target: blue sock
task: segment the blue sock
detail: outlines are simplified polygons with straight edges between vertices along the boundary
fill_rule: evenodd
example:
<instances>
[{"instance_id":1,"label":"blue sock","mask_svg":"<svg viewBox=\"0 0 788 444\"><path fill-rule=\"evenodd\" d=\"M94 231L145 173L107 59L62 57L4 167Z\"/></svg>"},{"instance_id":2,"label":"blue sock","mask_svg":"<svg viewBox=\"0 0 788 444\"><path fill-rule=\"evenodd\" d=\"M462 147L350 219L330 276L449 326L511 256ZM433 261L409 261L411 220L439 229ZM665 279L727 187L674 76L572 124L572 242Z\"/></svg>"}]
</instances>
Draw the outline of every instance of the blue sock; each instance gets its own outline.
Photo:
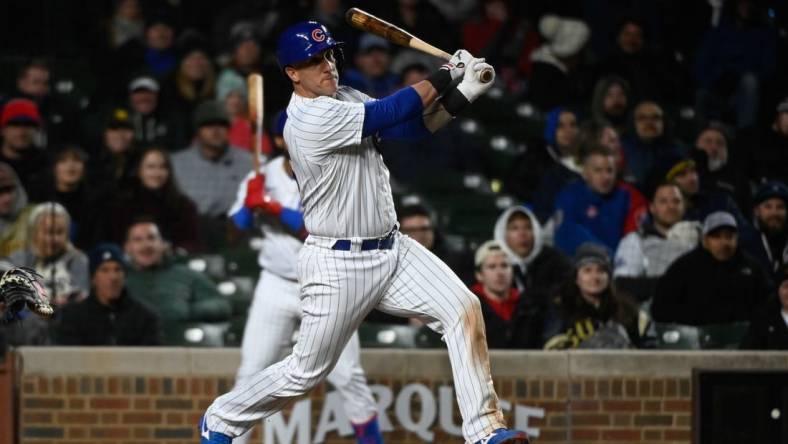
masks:
<instances>
[{"instance_id":1,"label":"blue sock","mask_svg":"<svg viewBox=\"0 0 788 444\"><path fill-rule=\"evenodd\" d=\"M383 444L383 438L381 433L376 415L364 423L358 424L353 424L352 423L357 443L360 444Z\"/></svg>"}]
</instances>

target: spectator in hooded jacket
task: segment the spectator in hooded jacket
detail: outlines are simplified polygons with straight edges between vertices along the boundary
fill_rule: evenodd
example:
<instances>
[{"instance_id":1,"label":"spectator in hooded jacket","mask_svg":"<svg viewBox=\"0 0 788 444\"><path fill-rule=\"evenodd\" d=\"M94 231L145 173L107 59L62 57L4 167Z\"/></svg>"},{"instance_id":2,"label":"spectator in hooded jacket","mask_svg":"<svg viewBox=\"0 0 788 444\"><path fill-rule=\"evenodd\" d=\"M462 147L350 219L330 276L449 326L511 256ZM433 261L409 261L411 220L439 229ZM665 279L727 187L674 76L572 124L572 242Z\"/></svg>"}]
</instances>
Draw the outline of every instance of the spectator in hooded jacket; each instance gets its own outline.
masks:
<instances>
[{"instance_id":1,"label":"spectator in hooded jacket","mask_svg":"<svg viewBox=\"0 0 788 444\"><path fill-rule=\"evenodd\" d=\"M508 209L498 217L494 230L494 239L506 255L512 268L513 284L521 296L518 304L516 317L523 321L517 323L515 336L519 348L542 348L542 329L549 300L572 271L572 266L568 258L561 252L555 248L546 244L541 225L531 210L520 205Z\"/></svg>"},{"instance_id":2,"label":"spectator in hooded jacket","mask_svg":"<svg viewBox=\"0 0 788 444\"><path fill-rule=\"evenodd\" d=\"M620 135L627 129L627 127L630 117L631 108L633 104L631 89L628 82L619 76L611 75L600 78L597 82L594 89L591 106L591 113L594 120L599 121L609 122Z\"/></svg>"},{"instance_id":3,"label":"spectator in hooded jacket","mask_svg":"<svg viewBox=\"0 0 788 444\"><path fill-rule=\"evenodd\" d=\"M765 302L771 291L771 278L756 260L741 250L738 239L739 228L735 218L728 212L714 212L704 220L701 245L677 259L659 280L651 308L652 315L655 321L698 326L751 320L757 308Z\"/></svg>"},{"instance_id":4,"label":"spectator in hooded jacket","mask_svg":"<svg viewBox=\"0 0 788 444\"><path fill-rule=\"evenodd\" d=\"M695 149L690 156L696 159L701 183L705 189L722 191L730 195L734 200L739 208L745 209L750 208L752 195L750 187L742 161L742 156L735 150L732 138L732 132L724 124L717 122L708 122L697 134L694 144Z\"/></svg>"},{"instance_id":5,"label":"spectator in hooded jacket","mask_svg":"<svg viewBox=\"0 0 788 444\"><path fill-rule=\"evenodd\" d=\"M606 246L611 252L615 251L622 237L637 229L639 223L646 210L646 200L636 189L616 181L615 155L608 149L600 146L594 146L585 151L583 161L583 180L571 183L560 192L555 201L556 219L555 245L567 254L573 254L578 246L586 242L591 242Z\"/></svg>"},{"instance_id":6,"label":"spectator in hooded jacket","mask_svg":"<svg viewBox=\"0 0 788 444\"><path fill-rule=\"evenodd\" d=\"M758 311L750 324L749 329L741 344L741 349L778 350L788 350L788 266L784 265L778 272L776 277L777 297L770 299L762 309Z\"/></svg>"},{"instance_id":7,"label":"spectator in hooded jacket","mask_svg":"<svg viewBox=\"0 0 788 444\"><path fill-rule=\"evenodd\" d=\"M556 107L547 114L542 139L534 142L516 162L506 180L506 188L523 201L532 203L537 217L543 223L551 216L555 197L560 190L569 183L580 178L581 166L578 159L578 119L576 113L564 107Z\"/></svg>"}]
</instances>

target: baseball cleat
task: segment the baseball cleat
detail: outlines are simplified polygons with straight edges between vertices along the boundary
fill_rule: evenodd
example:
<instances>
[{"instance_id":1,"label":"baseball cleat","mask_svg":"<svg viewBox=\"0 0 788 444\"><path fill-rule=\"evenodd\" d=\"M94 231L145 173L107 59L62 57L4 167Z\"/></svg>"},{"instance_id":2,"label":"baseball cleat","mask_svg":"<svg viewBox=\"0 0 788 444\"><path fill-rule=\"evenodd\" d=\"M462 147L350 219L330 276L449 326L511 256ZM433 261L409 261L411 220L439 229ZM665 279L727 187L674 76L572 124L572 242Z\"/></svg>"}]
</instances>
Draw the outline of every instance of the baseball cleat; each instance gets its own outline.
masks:
<instances>
[{"instance_id":1,"label":"baseball cleat","mask_svg":"<svg viewBox=\"0 0 788 444\"><path fill-rule=\"evenodd\" d=\"M203 416L200 421L199 425L200 437L200 444L231 444L232 438L224 434L217 432L211 431L208 429L207 422L205 416Z\"/></svg>"},{"instance_id":2,"label":"baseball cleat","mask_svg":"<svg viewBox=\"0 0 788 444\"><path fill-rule=\"evenodd\" d=\"M530 442L526 433L521 431L502 428L494 430L491 434L475 443L476 444L528 444Z\"/></svg>"}]
</instances>

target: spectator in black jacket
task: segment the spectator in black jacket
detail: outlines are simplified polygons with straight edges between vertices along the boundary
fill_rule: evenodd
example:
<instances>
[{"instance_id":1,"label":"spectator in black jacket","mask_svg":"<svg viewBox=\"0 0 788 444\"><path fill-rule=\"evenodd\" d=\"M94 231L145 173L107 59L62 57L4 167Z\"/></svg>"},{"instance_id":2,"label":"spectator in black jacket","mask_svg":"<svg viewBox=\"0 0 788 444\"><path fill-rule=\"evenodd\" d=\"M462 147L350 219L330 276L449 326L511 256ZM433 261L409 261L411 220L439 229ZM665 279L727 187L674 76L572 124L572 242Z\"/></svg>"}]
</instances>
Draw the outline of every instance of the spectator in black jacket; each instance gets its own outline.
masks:
<instances>
[{"instance_id":1,"label":"spectator in black jacket","mask_svg":"<svg viewBox=\"0 0 788 444\"><path fill-rule=\"evenodd\" d=\"M126 262L122 251L118 246L111 244L100 244L89 253L92 282L90 296L84 301L66 306L63 310L56 337L59 344L66 345L88 345L103 346L112 345L141 346L160 345L162 341L161 325L158 316L148 308L128 295L125 284Z\"/></svg>"},{"instance_id":2,"label":"spectator in black jacket","mask_svg":"<svg viewBox=\"0 0 788 444\"><path fill-rule=\"evenodd\" d=\"M782 266L788 262L788 223L787 219L788 195L788 188L785 184L778 182L769 182L759 187L754 199L753 216L753 226L742 231L742 248L760 262L765 269L772 273L777 272Z\"/></svg>"},{"instance_id":3,"label":"spectator in black jacket","mask_svg":"<svg viewBox=\"0 0 788 444\"><path fill-rule=\"evenodd\" d=\"M654 320L696 326L744 321L750 321L756 308L763 304L770 292L771 280L767 273L756 260L742 251L738 244L738 225L732 214L724 212L716 212L709 215L704 222L701 246L678 258L668 269L658 282L651 310Z\"/></svg>"},{"instance_id":4,"label":"spectator in black jacket","mask_svg":"<svg viewBox=\"0 0 788 444\"><path fill-rule=\"evenodd\" d=\"M475 255L476 277L477 282L471 287L471 291L479 297L485 324L486 336L488 348L521 348L521 338L516 337L516 333L521 330L517 324L528 320L517 316L517 309L521 296L519 291L512 287L512 267L506 254L499 243L495 241L487 241L478 248Z\"/></svg>"},{"instance_id":5,"label":"spectator in black jacket","mask_svg":"<svg viewBox=\"0 0 788 444\"><path fill-rule=\"evenodd\" d=\"M778 350L788 350L788 266L783 266L778 273L777 282L777 298L770 299L764 307L756 315L750 325L747 333L741 344L741 349Z\"/></svg>"}]
</instances>

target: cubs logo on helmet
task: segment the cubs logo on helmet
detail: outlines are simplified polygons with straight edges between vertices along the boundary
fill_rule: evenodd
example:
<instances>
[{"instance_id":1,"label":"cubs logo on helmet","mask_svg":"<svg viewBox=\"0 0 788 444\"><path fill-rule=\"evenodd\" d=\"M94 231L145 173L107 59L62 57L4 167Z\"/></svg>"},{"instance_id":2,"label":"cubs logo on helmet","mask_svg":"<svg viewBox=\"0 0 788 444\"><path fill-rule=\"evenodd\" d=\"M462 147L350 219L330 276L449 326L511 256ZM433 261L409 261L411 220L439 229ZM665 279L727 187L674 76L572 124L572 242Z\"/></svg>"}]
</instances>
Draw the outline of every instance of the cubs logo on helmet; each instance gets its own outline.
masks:
<instances>
[{"instance_id":1,"label":"cubs logo on helmet","mask_svg":"<svg viewBox=\"0 0 788 444\"><path fill-rule=\"evenodd\" d=\"M280 36L277 45L277 59L281 69L305 61L318 54L326 50L331 49L344 44L335 40L328 29L323 25L314 21L305 21L293 25L284 30Z\"/></svg>"}]
</instances>

